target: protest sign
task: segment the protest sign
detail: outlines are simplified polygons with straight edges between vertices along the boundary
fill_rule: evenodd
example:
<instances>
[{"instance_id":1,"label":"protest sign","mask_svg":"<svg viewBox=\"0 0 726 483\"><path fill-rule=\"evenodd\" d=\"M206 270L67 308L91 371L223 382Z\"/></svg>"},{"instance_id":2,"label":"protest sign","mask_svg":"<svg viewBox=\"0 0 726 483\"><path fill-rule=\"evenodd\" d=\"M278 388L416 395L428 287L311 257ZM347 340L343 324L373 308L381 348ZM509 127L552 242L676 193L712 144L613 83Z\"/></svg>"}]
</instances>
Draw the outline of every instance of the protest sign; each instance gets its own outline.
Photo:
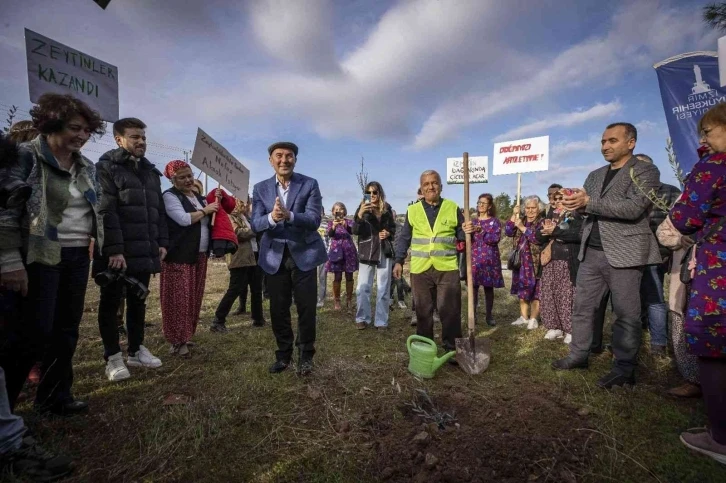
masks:
<instances>
[{"instance_id":1,"label":"protest sign","mask_svg":"<svg viewBox=\"0 0 726 483\"><path fill-rule=\"evenodd\" d=\"M488 183L488 156L480 156L478 157L469 157L469 183ZM464 184L463 157L457 157L455 158L447 158L447 173L446 180L447 184Z\"/></svg>"},{"instance_id":2,"label":"protest sign","mask_svg":"<svg viewBox=\"0 0 726 483\"><path fill-rule=\"evenodd\" d=\"M103 120L113 122L119 120L118 77L118 68L112 65L43 36L25 28L26 51L30 100L35 103L45 93L69 94L81 100L100 113Z\"/></svg>"},{"instance_id":3,"label":"protest sign","mask_svg":"<svg viewBox=\"0 0 726 483\"><path fill-rule=\"evenodd\" d=\"M726 102L726 89L720 88L718 59L716 52L691 52L672 57L654 65L658 79L669 132L673 144L673 148L681 170L687 174L698 160L697 150L699 146L698 122L705 112L719 103Z\"/></svg>"},{"instance_id":4,"label":"protest sign","mask_svg":"<svg viewBox=\"0 0 726 483\"><path fill-rule=\"evenodd\" d=\"M718 39L718 61L719 69L720 87L726 87L726 36L725 36Z\"/></svg>"},{"instance_id":5,"label":"protest sign","mask_svg":"<svg viewBox=\"0 0 726 483\"><path fill-rule=\"evenodd\" d=\"M492 170L493 175L502 175L544 171L548 170L549 162L549 136L541 136L543 137L532 138L500 143L495 143L494 148Z\"/></svg>"},{"instance_id":6,"label":"protest sign","mask_svg":"<svg viewBox=\"0 0 726 483\"><path fill-rule=\"evenodd\" d=\"M235 197L246 201L248 196L250 171L223 147L198 127L198 132L191 160L191 164L199 168L205 173L220 183L220 185L230 191Z\"/></svg>"}]
</instances>

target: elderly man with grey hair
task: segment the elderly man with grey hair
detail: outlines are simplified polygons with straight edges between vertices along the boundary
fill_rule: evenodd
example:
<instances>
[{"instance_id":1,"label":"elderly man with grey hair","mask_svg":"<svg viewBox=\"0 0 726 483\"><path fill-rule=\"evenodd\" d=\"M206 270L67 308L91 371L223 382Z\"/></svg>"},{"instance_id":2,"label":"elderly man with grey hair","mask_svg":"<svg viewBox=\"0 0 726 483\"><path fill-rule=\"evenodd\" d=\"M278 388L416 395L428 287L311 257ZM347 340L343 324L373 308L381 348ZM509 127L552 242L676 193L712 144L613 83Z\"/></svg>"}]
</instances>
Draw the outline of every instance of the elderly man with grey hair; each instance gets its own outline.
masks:
<instances>
[{"instance_id":1,"label":"elderly man with grey hair","mask_svg":"<svg viewBox=\"0 0 726 483\"><path fill-rule=\"evenodd\" d=\"M420 186L423 197L420 203L409 205L400 236L395 247L396 261L393 271L394 278L400 279L408 250L411 247L411 283L416 303L417 331L419 335L433 340L434 308L437 307L442 324L442 345L445 350L455 350L455 339L462 336L461 325L461 293L456 246L456 240L465 240L465 233L473 233L474 229L471 222L465 223L463 215L455 202L441 197L442 187L441 177L436 171L428 170L423 172L420 178Z\"/></svg>"}]
</instances>

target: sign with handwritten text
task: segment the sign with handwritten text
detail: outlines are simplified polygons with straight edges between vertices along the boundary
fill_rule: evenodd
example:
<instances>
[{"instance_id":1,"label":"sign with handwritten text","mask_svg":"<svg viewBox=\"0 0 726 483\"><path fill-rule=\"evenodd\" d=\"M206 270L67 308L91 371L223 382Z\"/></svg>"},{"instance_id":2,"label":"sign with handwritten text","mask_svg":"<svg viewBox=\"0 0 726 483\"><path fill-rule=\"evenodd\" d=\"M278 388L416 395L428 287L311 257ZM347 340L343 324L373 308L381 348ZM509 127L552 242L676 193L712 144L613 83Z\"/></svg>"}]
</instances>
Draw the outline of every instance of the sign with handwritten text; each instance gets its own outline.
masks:
<instances>
[{"instance_id":1,"label":"sign with handwritten text","mask_svg":"<svg viewBox=\"0 0 726 483\"><path fill-rule=\"evenodd\" d=\"M496 176L501 175L544 171L548 170L549 162L549 136L541 136L543 137L532 138L494 144L494 149L492 167L492 174Z\"/></svg>"},{"instance_id":2,"label":"sign with handwritten text","mask_svg":"<svg viewBox=\"0 0 726 483\"><path fill-rule=\"evenodd\" d=\"M246 167L199 127L191 160L192 164L217 181L237 198L246 201L248 196L250 172Z\"/></svg>"},{"instance_id":3,"label":"sign with handwritten text","mask_svg":"<svg viewBox=\"0 0 726 483\"><path fill-rule=\"evenodd\" d=\"M480 156L476 157L469 157L469 183L488 183L488 156ZM455 158L447 158L447 184L464 184L463 157L457 157Z\"/></svg>"},{"instance_id":4,"label":"sign with handwritten text","mask_svg":"<svg viewBox=\"0 0 726 483\"><path fill-rule=\"evenodd\" d=\"M103 120L113 122L119 120L118 73L117 67L50 39L28 29L25 29L26 50L30 100L35 103L45 93L69 94L81 100L100 113Z\"/></svg>"}]
</instances>

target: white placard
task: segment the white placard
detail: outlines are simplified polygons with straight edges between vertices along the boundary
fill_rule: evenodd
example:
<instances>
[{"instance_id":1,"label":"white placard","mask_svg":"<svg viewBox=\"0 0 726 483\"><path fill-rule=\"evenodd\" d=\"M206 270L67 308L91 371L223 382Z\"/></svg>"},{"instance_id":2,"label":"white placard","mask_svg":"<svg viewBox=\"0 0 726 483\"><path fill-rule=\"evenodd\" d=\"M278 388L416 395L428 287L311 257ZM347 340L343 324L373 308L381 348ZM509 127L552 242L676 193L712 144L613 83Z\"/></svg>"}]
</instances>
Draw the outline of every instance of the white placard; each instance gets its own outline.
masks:
<instances>
[{"instance_id":1,"label":"white placard","mask_svg":"<svg viewBox=\"0 0 726 483\"><path fill-rule=\"evenodd\" d=\"M496 143L494 147L492 170L493 175L502 175L533 172L544 171L548 170L549 160L549 135L540 137L525 139L508 142Z\"/></svg>"},{"instance_id":2,"label":"white placard","mask_svg":"<svg viewBox=\"0 0 726 483\"><path fill-rule=\"evenodd\" d=\"M718 39L718 63L719 67L720 87L726 87L726 36L725 36Z\"/></svg>"},{"instance_id":3,"label":"white placard","mask_svg":"<svg viewBox=\"0 0 726 483\"><path fill-rule=\"evenodd\" d=\"M479 156L477 157L469 157L469 183L488 183L488 156ZM455 158L447 158L447 184L464 184L463 157L457 157Z\"/></svg>"},{"instance_id":4,"label":"white placard","mask_svg":"<svg viewBox=\"0 0 726 483\"><path fill-rule=\"evenodd\" d=\"M64 45L25 28L26 51L30 101L36 103L41 95L50 92L60 94L69 94L81 100L100 113L103 120L113 122L119 120L118 75L117 67Z\"/></svg>"},{"instance_id":5,"label":"white placard","mask_svg":"<svg viewBox=\"0 0 726 483\"><path fill-rule=\"evenodd\" d=\"M192 156L191 163L220 183L220 185L228 190L237 198L246 201L248 196L250 172L246 167L199 127L198 132Z\"/></svg>"}]
</instances>

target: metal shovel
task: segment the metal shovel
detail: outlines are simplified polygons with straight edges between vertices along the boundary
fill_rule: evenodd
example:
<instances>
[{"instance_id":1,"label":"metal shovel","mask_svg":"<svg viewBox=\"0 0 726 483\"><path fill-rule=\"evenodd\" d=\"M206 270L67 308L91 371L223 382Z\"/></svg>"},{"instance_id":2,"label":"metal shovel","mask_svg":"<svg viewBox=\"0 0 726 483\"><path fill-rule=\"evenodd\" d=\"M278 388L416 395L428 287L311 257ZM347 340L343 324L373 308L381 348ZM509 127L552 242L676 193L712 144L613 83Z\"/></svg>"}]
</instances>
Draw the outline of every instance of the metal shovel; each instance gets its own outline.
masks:
<instances>
[{"instance_id":1,"label":"metal shovel","mask_svg":"<svg viewBox=\"0 0 726 483\"><path fill-rule=\"evenodd\" d=\"M472 234L466 234L466 257L467 279L468 318L468 337L455 339L456 353L456 360L464 372L473 375L484 372L489 366L491 354L491 345L489 339L481 337L475 339L475 319L474 292L471 261L472 243ZM464 214L465 222L470 222L469 201L469 158L466 151L463 155L464 199Z\"/></svg>"}]
</instances>

